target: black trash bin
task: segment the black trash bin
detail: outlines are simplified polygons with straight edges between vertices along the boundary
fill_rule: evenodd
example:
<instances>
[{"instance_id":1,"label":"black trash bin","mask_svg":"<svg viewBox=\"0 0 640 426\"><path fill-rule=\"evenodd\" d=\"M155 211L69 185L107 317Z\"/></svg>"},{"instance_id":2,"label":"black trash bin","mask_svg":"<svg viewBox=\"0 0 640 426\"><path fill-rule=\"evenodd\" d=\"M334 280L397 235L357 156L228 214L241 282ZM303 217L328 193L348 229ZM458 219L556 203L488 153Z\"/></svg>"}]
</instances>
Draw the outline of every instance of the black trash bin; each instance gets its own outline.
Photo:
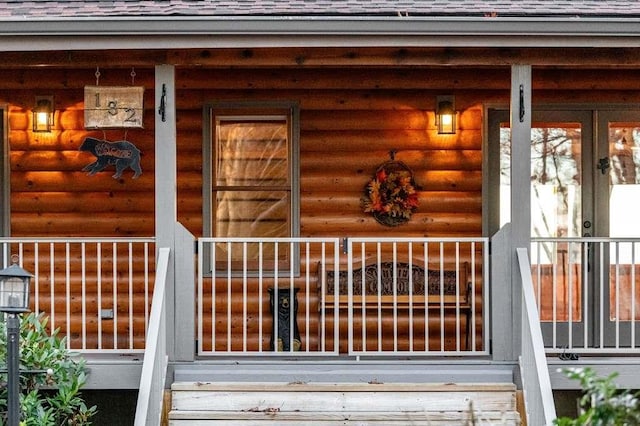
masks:
<instances>
[{"instance_id":1,"label":"black trash bin","mask_svg":"<svg viewBox=\"0 0 640 426\"><path fill-rule=\"evenodd\" d=\"M276 296L276 292L274 288L268 288L270 299L270 309L273 319L272 331L270 341L270 350L282 352L299 351L301 347L300 335L297 320L298 305L297 296L299 288L278 288L277 295L278 302L277 317L274 313L274 303ZM277 323L277 338L275 340L276 328ZM277 346L274 344L277 340Z\"/></svg>"}]
</instances>

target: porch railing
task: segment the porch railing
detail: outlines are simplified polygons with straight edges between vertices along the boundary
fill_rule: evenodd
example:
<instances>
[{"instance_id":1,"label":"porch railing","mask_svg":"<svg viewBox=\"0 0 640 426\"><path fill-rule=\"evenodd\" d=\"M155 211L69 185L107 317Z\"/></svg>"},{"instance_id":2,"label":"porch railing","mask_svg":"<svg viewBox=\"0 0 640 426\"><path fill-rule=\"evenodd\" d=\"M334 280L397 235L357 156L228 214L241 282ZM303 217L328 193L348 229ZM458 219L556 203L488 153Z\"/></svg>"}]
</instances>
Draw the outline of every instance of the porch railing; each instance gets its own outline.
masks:
<instances>
[{"instance_id":1,"label":"porch railing","mask_svg":"<svg viewBox=\"0 0 640 426\"><path fill-rule=\"evenodd\" d=\"M271 239L233 238L201 238L198 242L198 351L199 355L339 355L479 355L488 354L488 240L483 238L449 239L421 238L359 238L342 241L335 238L293 238Z\"/></svg>"},{"instance_id":2,"label":"porch railing","mask_svg":"<svg viewBox=\"0 0 640 426\"><path fill-rule=\"evenodd\" d=\"M541 238L533 239L531 248L532 276L545 344L548 352L570 355L580 353L618 353L637 352L640 342L640 239L587 237L589 238Z\"/></svg>"},{"instance_id":3,"label":"porch railing","mask_svg":"<svg viewBox=\"0 0 640 426\"><path fill-rule=\"evenodd\" d=\"M318 267L325 268L330 264L339 267L340 241L336 238L294 238L272 239L240 238L200 238L198 242L198 283L197 287L198 335L198 355L243 354L289 355L295 351L297 355L314 354L318 352L337 353L336 333L333 337L318 333L320 317L325 318L325 313L319 313L316 288ZM273 321L274 312L278 312L279 321Z\"/></svg>"},{"instance_id":4,"label":"porch railing","mask_svg":"<svg viewBox=\"0 0 640 426\"><path fill-rule=\"evenodd\" d=\"M488 239L480 238L377 238L349 238L348 261L349 298L347 322L351 325L348 330L349 353L356 355L383 355L391 353L399 355L477 355L488 354L489 296L487 289L489 264ZM372 269L376 271L375 280L366 280ZM385 311L385 297L388 305ZM366 293L372 295L359 297Z\"/></svg>"},{"instance_id":5,"label":"porch railing","mask_svg":"<svg viewBox=\"0 0 640 426\"><path fill-rule=\"evenodd\" d=\"M526 424L551 426L556 416L555 408L549 374L540 325L539 317L534 295L533 286L530 271L531 267L526 248L518 248L517 253L518 261L522 283L522 347L519 359L521 376L523 384L524 395L527 420Z\"/></svg>"},{"instance_id":6,"label":"porch railing","mask_svg":"<svg viewBox=\"0 0 640 426\"><path fill-rule=\"evenodd\" d=\"M97 352L128 353L144 351L146 330L148 325L151 302L150 296L153 289L155 254L154 238L1 238L0 243L1 263L6 268L14 257L22 267L34 275L31 293L31 310L38 314L43 313L48 316L51 329L60 329L60 336L66 336L67 349L84 353Z\"/></svg>"}]
</instances>

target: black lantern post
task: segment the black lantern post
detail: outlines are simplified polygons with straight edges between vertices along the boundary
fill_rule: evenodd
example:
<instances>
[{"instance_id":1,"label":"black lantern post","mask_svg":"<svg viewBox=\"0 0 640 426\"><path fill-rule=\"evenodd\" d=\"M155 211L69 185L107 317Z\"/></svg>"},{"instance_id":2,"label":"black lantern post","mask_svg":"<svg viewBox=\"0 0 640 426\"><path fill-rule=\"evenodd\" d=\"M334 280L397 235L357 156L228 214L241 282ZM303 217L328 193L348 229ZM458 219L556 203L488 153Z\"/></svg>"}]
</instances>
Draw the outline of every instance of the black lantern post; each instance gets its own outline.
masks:
<instances>
[{"instance_id":1,"label":"black lantern post","mask_svg":"<svg viewBox=\"0 0 640 426\"><path fill-rule=\"evenodd\" d=\"M29 285L32 275L14 263L10 266L0 271L0 311L6 313L7 339L7 368L8 378L7 382L8 394L7 406L8 410L8 417L7 426L18 426L20 419L19 390L19 346L20 320L17 314L29 311Z\"/></svg>"}]
</instances>

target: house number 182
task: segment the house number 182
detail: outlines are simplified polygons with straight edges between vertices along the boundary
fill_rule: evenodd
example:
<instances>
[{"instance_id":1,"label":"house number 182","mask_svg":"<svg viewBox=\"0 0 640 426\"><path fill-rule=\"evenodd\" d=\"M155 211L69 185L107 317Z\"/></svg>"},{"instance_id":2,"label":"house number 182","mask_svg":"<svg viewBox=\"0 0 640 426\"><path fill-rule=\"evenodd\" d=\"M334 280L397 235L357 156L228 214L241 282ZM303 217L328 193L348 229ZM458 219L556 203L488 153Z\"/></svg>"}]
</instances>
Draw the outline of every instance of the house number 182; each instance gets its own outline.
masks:
<instances>
[{"instance_id":1,"label":"house number 182","mask_svg":"<svg viewBox=\"0 0 640 426\"><path fill-rule=\"evenodd\" d=\"M137 86L85 86L85 128L142 128L143 98L144 88Z\"/></svg>"},{"instance_id":2,"label":"house number 182","mask_svg":"<svg viewBox=\"0 0 640 426\"><path fill-rule=\"evenodd\" d=\"M127 113L124 119L124 123L125 122L137 123L136 116L136 112L134 108L127 107L122 109ZM107 110L108 114L114 116L118 114L117 101L115 100L110 100L107 104ZM101 108L100 99L100 94L98 91L95 95L95 104L96 108Z\"/></svg>"}]
</instances>

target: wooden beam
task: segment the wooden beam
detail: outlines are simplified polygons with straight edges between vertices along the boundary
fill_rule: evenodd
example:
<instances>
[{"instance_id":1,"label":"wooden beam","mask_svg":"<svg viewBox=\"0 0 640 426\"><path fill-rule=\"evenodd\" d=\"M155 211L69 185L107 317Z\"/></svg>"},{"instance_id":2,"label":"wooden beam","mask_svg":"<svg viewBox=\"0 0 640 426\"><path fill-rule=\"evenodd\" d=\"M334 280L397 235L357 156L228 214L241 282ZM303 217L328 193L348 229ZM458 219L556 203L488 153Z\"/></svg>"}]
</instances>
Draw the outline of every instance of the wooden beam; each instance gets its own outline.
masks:
<instances>
[{"instance_id":1,"label":"wooden beam","mask_svg":"<svg viewBox=\"0 0 640 426\"><path fill-rule=\"evenodd\" d=\"M335 48L251 48L157 50L116 50L17 52L3 52L0 56L0 69L15 69L25 67L71 68L151 68L157 64L173 64L179 67L227 68L232 67L280 67L300 68L361 66L366 67L404 67L427 66L458 67L492 66L507 67L514 64L526 63L536 66L615 68L634 68L640 65L640 50L632 48L469 48L398 48L394 47L368 48Z\"/></svg>"}]
</instances>

